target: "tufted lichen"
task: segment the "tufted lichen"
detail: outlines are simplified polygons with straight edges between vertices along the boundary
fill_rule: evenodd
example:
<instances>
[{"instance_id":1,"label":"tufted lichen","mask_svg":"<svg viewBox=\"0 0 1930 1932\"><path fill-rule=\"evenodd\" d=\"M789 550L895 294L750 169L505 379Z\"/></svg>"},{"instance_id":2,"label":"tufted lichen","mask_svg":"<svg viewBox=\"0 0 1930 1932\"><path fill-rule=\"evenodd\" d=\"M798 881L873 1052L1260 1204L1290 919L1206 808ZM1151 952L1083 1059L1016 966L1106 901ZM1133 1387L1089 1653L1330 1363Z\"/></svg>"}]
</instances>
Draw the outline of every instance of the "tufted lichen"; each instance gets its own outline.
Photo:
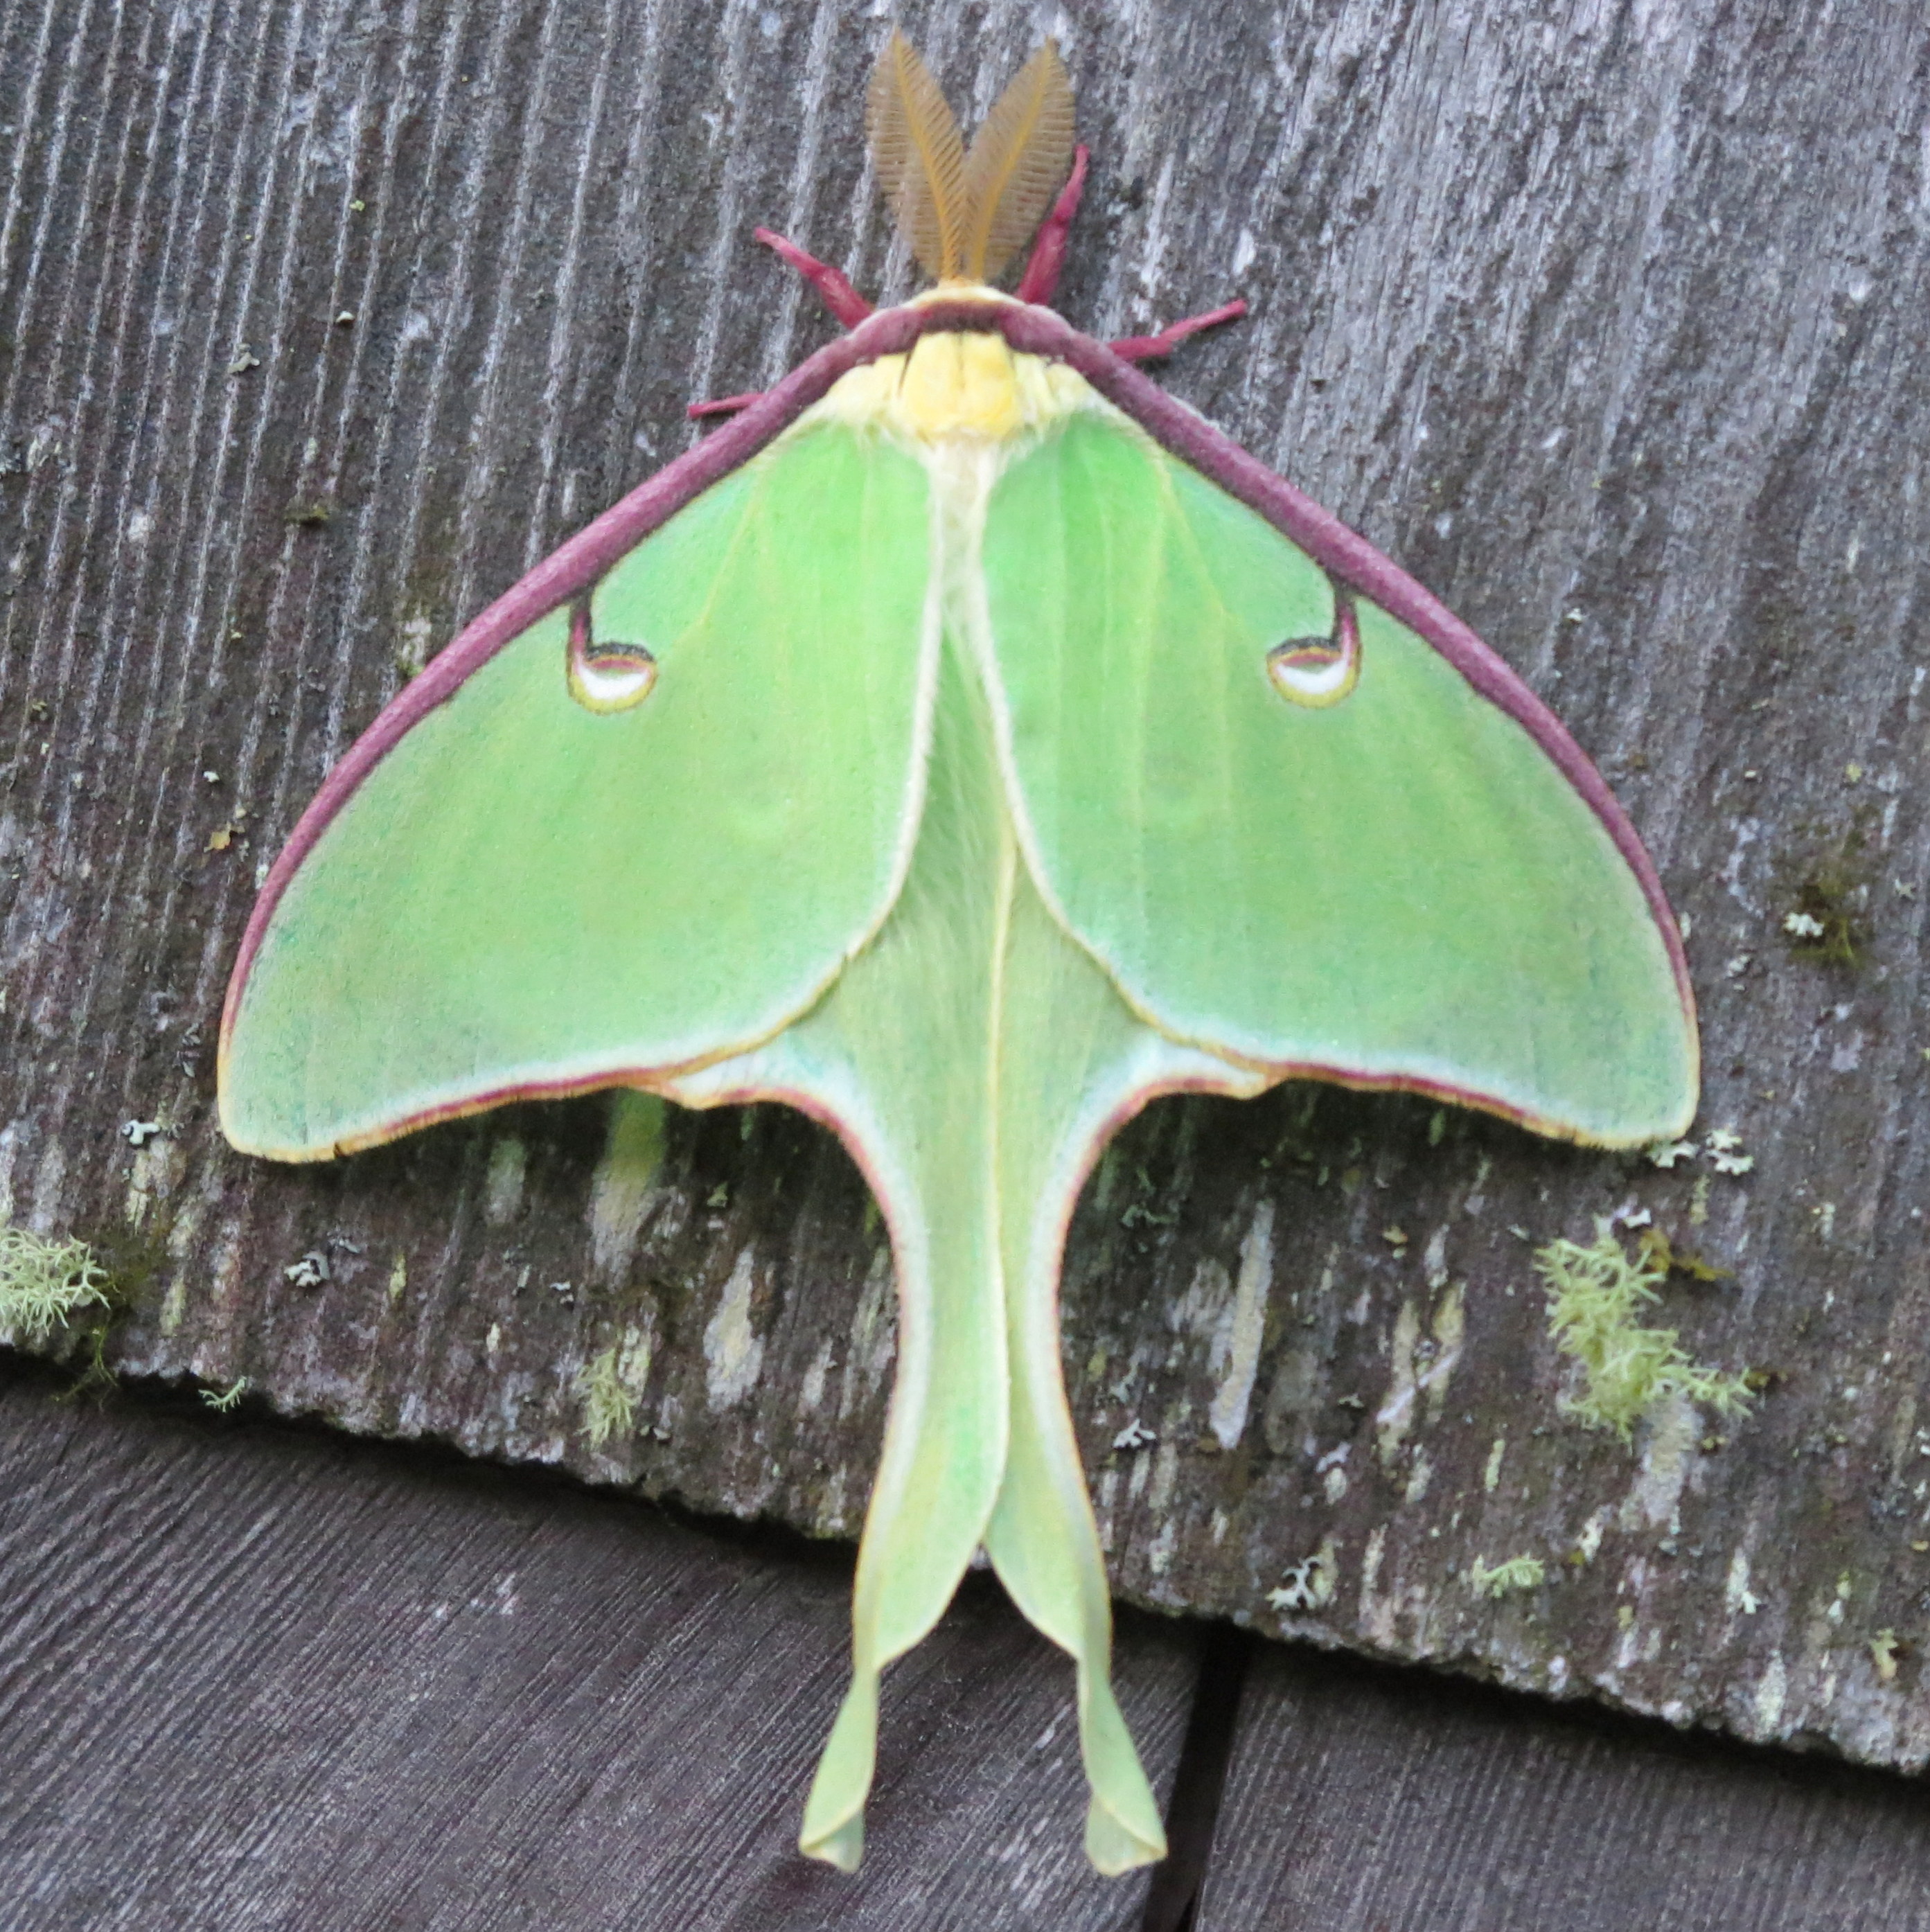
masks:
<instances>
[{"instance_id":1,"label":"tufted lichen","mask_svg":"<svg viewBox=\"0 0 1930 1932\"><path fill-rule=\"evenodd\" d=\"M1729 1417L1748 1408L1751 1395L1744 1376L1706 1368L1683 1354L1675 1330L1642 1326L1637 1317L1656 1301L1670 1264L1658 1244L1643 1244L1632 1258L1625 1252L1607 1217L1597 1217L1595 1240L1586 1246L1563 1238L1536 1250L1535 1264L1547 1287L1549 1329L1558 1348L1580 1366L1583 1386L1562 1399L1563 1410L1591 1427L1614 1430L1627 1441L1636 1422L1664 1400L1678 1395Z\"/></svg>"},{"instance_id":2,"label":"tufted lichen","mask_svg":"<svg viewBox=\"0 0 1930 1932\"><path fill-rule=\"evenodd\" d=\"M27 1348L42 1346L79 1311L92 1306L112 1313L110 1276L87 1243L75 1239L53 1240L10 1225L0 1224L0 1331Z\"/></svg>"},{"instance_id":3,"label":"tufted lichen","mask_svg":"<svg viewBox=\"0 0 1930 1932\"><path fill-rule=\"evenodd\" d=\"M1508 1594L1539 1586L1545 1579L1545 1567L1539 1559L1525 1555L1508 1559L1490 1569L1480 1558L1475 1558L1466 1573L1469 1587L1475 1593L1497 1599Z\"/></svg>"},{"instance_id":4,"label":"tufted lichen","mask_svg":"<svg viewBox=\"0 0 1930 1932\"><path fill-rule=\"evenodd\" d=\"M619 1370L620 1346L612 1345L588 1362L578 1379L578 1389L582 1402L584 1434L592 1448L601 1448L614 1436L629 1437L635 1432L635 1400L623 1382Z\"/></svg>"},{"instance_id":5,"label":"tufted lichen","mask_svg":"<svg viewBox=\"0 0 1930 1932\"><path fill-rule=\"evenodd\" d=\"M648 1329L633 1328L586 1364L576 1380L576 1391L581 1401L584 1435L592 1449L601 1449L614 1438L627 1440L637 1432L637 1409L647 1382L653 1350Z\"/></svg>"}]
</instances>

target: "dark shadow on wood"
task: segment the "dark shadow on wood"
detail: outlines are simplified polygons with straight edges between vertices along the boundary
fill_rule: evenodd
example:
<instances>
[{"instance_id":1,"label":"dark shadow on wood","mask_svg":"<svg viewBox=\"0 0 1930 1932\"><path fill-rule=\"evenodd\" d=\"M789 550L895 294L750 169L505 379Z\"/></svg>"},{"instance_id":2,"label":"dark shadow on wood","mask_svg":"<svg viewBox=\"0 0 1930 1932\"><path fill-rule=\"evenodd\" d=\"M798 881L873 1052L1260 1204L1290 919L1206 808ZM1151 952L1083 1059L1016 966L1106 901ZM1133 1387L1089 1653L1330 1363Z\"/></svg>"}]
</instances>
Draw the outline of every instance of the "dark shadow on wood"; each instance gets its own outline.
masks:
<instances>
[{"instance_id":1,"label":"dark shadow on wood","mask_svg":"<svg viewBox=\"0 0 1930 1932\"><path fill-rule=\"evenodd\" d=\"M1166 1816L1169 1856L1154 1872L1140 1932L1191 1932L1198 1898L1205 1880L1236 1735L1242 1689L1256 1642L1251 1633L1228 1624L1206 1624L1199 1632L1199 1669L1188 1724Z\"/></svg>"}]
</instances>

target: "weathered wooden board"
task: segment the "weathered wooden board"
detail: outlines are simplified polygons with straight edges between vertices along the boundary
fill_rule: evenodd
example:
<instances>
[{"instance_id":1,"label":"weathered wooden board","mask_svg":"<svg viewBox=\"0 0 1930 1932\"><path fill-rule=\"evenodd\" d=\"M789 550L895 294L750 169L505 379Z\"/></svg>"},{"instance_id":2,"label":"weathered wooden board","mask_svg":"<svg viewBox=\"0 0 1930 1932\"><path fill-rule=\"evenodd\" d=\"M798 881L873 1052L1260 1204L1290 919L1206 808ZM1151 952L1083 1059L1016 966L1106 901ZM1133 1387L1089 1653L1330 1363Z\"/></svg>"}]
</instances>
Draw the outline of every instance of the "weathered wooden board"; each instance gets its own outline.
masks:
<instances>
[{"instance_id":1,"label":"weathered wooden board","mask_svg":"<svg viewBox=\"0 0 1930 1932\"><path fill-rule=\"evenodd\" d=\"M1709 1046L1706 1126L1734 1129L1754 1170L1582 1156L1423 1105L1289 1090L1252 1105L1166 1103L1129 1134L1088 1191L1071 1240L1066 1358L1116 1577L1126 1594L1705 1724L1916 1767L1930 1750L1917 1655L1930 1589L1923 1192L1924 673L1930 27L1918 9L1635 0L1619 8L1338 0L1243 13L1186 0L1156 8L910 8L905 17L963 102L980 107L1040 31L1064 34L1098 171L1064 306L1100 333L1136 329L1244 291L1256 314L1173 364L1172 386L1415 568L1549 695L1620 788L1685 916ZM768 380L829 328L748 233L769 220L887 292L905 289L862 171L855 103L881 23L821 4L158 5L45 0L0 26L0 453L1 1207L101 1242L135 1296L112 1353L131 1372L252 1383L274 1406L849 1536L860 1521L892 1359L888 1257L855 1174L830 1141L779 1111L671 1120L664 1146L605 1148L602 1102L506 1113L322 1171L275 1172L226 1154L212 1124L210 1038L254 879L329 764L428 650L572 528L685 442L684 400ZM1781 1378L1723 1444L1679 1407L1622 1445L1566 1419L1529 1247L1625 1206L1736 1272L1733 1285L1671 1289L1666 1315L1699 1355ZM639 1394L635 1436L590 1447L580 1376L613 1347ZM1496 1604L1468 1587L1472 1564L1537 1556L1551 1580ZM1856 964L1833 964L1784 929L1799 910L1855 925ZM1298 1612L1269 1600L1293 1567L1325 1550L1331 1598Z\"/></svg>"},{"instance_id":2,"label":"weathered wooden board","mask_svg":"<svg viewBox=\"0 0 1930 1932\"><path fill-rule=\"evenodd\" d=\"M534 1480L244 1423L53 1403L45 1377L0 1376L0 1592L9 1636L0 1660L0 1892L16 1932L194 1925L328 1928L755 1928L951 1927L1136 1928L1146 1881L1100 1880L1079 1850L1085 1798L1062 1665L989 1587L972 1587L929 1643L893 1672L869 1856L854 1880L800 1858L794 1839L809 1771L843 1688L848 1569L834 1559L731 1546L632 1505ZM1164 1620L1133 1617L1121 1633L1124 1700L1162 1789L1172 1770L1194 1673L1190 1640Z\"/></svg>"},{"instance_id":3,"label":"weathered wooden board","mask_svg":"<svg viewBox=\"0 0 1930 1932\"><path fill-rule=\"evenodd\" d=\"M1919 1791L1893 1778L1701 1740L1678 1740L1648 1723L1583 1719L1494 1690L1266 1646L1250 1676L1232 1769L1194 1932L1269 1932L1308 1925L1332 1932L1919 1932L1930 1924L1930 1826Z\"/></svg>"}]
</instances>

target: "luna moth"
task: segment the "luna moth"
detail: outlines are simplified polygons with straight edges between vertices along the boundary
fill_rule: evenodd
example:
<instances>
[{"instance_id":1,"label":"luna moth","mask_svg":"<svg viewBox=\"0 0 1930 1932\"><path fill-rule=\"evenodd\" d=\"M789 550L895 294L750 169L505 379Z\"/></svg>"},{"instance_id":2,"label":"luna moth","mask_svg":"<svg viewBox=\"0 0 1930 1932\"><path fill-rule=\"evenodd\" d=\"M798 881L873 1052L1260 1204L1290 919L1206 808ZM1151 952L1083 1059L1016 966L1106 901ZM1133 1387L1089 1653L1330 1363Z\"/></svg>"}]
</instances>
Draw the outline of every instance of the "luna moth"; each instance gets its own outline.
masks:
<instances>
[{"instance_id":1,"label":"luna moth","mask_svg":"<svg viewBox=\"0 0 1930 1932\"><path fill-rule=\"evenodd\" d=\"M855 1573L852 1677L806 1801L802 1849L848 1870L860 1860L883 1668L931 1630L981 1547L1025 1616L1075 1660L1091 1862L1118 1873L1163 1856L1161 1817L1110 1687L1107 1576L1061 1373L1057 1293L1069 1216L1107 1137L1157 1095L1251 1096L1290 1078L1427 1094L1583 1144L1628 1148L1679 1134L1697 1100L1696 1018L1680 940L1652 863L1604 782L1551 712L1463 623L1360 538L1153 384L1134 366L1214 316L1109 348L1050 308L1084 171L1064 68L1049 43L1016 77L969 146L918 56L895 33L872 80L868 120L876 173L931 288L875 314L839 272L766 236L824 294L847 330L763 395L710 406L733 418L604 514L476 618L374 721L326 780L266 880L235 964L221 1034L221 1119L236 1147L281 1161L321 1160L506 1101L629 1087L694 1107L774 1099L828 1123L860 1165L888 1225L899 1300L895 1385ZM1037 229L1015 292L993 282Z\"/></svg>"}]
</instances>

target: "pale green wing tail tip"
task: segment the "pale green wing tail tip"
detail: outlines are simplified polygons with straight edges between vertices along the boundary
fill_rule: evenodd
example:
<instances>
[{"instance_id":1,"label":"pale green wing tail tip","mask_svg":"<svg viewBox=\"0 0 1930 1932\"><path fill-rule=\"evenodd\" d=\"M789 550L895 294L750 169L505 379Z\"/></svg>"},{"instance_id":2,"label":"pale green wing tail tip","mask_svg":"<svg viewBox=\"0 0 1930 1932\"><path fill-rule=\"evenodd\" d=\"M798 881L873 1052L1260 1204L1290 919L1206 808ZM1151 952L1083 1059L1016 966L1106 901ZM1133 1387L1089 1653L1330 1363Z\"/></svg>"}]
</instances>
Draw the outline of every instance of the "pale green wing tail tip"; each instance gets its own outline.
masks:
<instances>
[{"instance_id":1,"label":"pale green wing tail tip","mask_svg":"<svg viewBox=\"0 0 1930 1932\"><path fill-rule=\"evenodd\" d=\"M861 1863L863 1848L864 1827L861 1813L821 1837L814 1837L808 1827L800 1836L800 1850L805 1856L827 1862L847 1876L855 1873Z\"/></svg>"},{"instance_id":2,"label":"pale green wing tail tip","mask_svg":"<svg viewBox=\"0 0 1930 1932\"><path fill-rule=\"evenodd\" d=\"M1085 1829L1085 1848L1091 1862L1100 1874L1112 1876L1163 1859L1168 1851L1160 1810L1109 1685L1100 1675L1082 1666L1079 1690L1082 1749L1092 1795Z\"/></svg>"},{"instance_id":3,"label":"pale green wing tail tip","mask_svg":"<svg viewBox=\"0 0 1930 1932\"><path fill-rule=\"evenodd\" d=\"M799 1842L801 1852L848 1874L857 1870L863 1850L863 1806L874 1772L878 1705L877 1676L869 1672L854 1678L839 1712L821 1757L809 1797Z\"/></svg>"},{"instance_id":4,"label":"pale green wing tail tip","mask_svg":"<svg viewBox=\"0 0 1930 1932\"><path fill-rule=\"evenodd\" d=\"M1167 1850L1163 1829L1148 1838L1127 1828L1095 1797L1089 1807L1085 1833L1085 1847L1090 1862L1102 1876L1116 1876L1164 1859Z\"/></svg>"}]
</instances>

